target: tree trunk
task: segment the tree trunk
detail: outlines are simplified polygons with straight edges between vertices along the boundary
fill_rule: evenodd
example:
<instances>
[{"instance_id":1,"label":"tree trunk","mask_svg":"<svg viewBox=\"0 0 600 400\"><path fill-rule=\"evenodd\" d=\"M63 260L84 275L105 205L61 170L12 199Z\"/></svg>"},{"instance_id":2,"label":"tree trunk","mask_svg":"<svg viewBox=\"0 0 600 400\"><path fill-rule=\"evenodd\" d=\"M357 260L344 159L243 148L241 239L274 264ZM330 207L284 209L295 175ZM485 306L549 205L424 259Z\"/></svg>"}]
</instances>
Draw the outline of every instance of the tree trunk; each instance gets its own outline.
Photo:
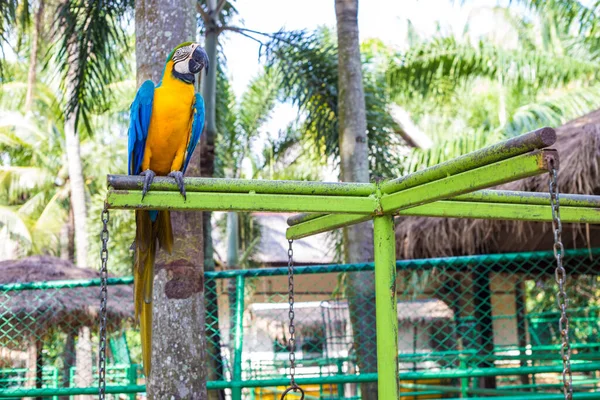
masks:
<instances>
[{"instance_id":1,"label":"tree trunk","mask_svg":"<svg viewBox=\"0 0 600 400\"><path fill-rule=\"evenodd\" d=\"M202 137L200 174L204 177L213 177L214 173L214 164L215 152L214 142L217 131L216 126L216 91L217 61L218 27L213 19L212 20L204 21L206 29L205 40L205 50L208 56L210 63L210 67L205 76L202 83L202 93L205 103L205 125ZM214 266L211 221L211 212L204 212L204 246L205 266L208 271L214 271ZM216 0L208 0L208 14L211 15L216 8Z\"/></svg>"},{"instance_id":2,"label":"tree trunk","mask_svg":"<svg viewBox=\"0 0 600 400\"><path fill-rule=\"evenodd\" d=\"M76 263L77 267L87 267L87 249L88 243L87 220L87 215L85 191L85 185L83 175L83 167L80 152L80 141L76 131L75 122L75 116L74 113L66 118L65 123L65 135L67 162L68 166L70 187L70 196L71 206L73 210L75 239Z\"/></svg>"},{"instance_id":3,"label":"tree trunk","mask_svg":"<svg viewBox=\"0 0 600 400\"><path fill-rule=\"evenodd\" d=\"M75 262L78 267L87 267L87 251L88 243L87 220L87 212L85 190L85 183L83 175L83 168L80 150L80 139L77 133L76 119L77 109L73 109L70 113L66 113L64 126L65 142L70 189L70 204L73 211L75 244L76 257ZM66 96L67 102L70 102L74 95L75 88L73 82L78 70L77 53L77 46L74 38L71 38L68 44L67 52L70 59L69 68L66 80Z\"/></svg>"},{"instance_id":4,"label":"tree trunk","mask_svg":"<svg viewBox=\"0 0 600 400\"><path fill-rule=\"evenodd\" d=\"M90 328L86 326L83 326L79 328L78 338L76 344L76 360L75 387L88 387L93 386L92 365L92 353L91 332ZM86 395L75 396L75 400L91 400L94 396Z\"/></svg>"},{"instance_id":5,"label":"tree trunk","mask_svg":"<svg viewBox=\"0 0 600 400\"><path fill-rule=\"evenodd\" d=\"M174 212L171 215L174 237L173 255L168 255L161 251L157 256L153 311L152 372L147 385L148 399L207 399L206 386L207 369L206 356L204 285L202 225L202 213ZM169 2L157 0L136 0L136 53L138 86L147 79L151 79L156 83L160 80L167 54L179 43L196 39L196 2L192 0ZM199 176L199 154L197 150L188 167L188 175Z\"/></svg>"},{"instance_id":6,"label":"tree trunk","mask_svg":"<svg viewBox=\"0 0 600 400\"><path fill-rule=\"evenodd\" d=\"M32 44L29 62L27 89L24 108L26 116L30 113L33 105L33 95L37 77L38 56L38 52L40 37L42 26L42 19L44 11L44 0L40 0L38 8L35 15L35 19L32 36Z\"/></svg>"},{"instance_id":7,"label":"tree trunk","mask_svg":"<svg viewBox=\"0 0 600 400\"><path fill-rule=\"evenodd\" d=\"M217 4L217 0L207 0L207 14L213 17L204 21L205 27L205 50L210 61L210 67L203 79L202 86L202 94L205 102L206 112L205 125L200 148L201 154L200 177L213 177L214 173L215 148L214 143L217 132L216 123L216 82L218 66L218 55L217 51L219 30L218 29L218 18L215 14ZM221 352L221 339L218 316L218 299L216 283L214 280L209 280L206 289L207 303L208 349L211 366L209 373L209 380L224 380ZM204 265L206 271L214 271L215 267L212 237L211 212L203 212L204 241ZM224 390L215 390L208 393L210 400L221 400L225 398Z\"/></svg>"},{"instance_id":8,"label":"tree trunk","mask_svg":"<svg viewBox=\"0 0 600 400\"><path fill-rule=\"evenodd\" d=\"M358 0L335 0L338 46L338 114L341 167L341 180L347 182L369 182L369 176L366 113L361 65L357 13L358 15ZM354 335L354 344L358 363L361 373L377 372L374 276L372 272L349 273L349 304ZM344 229L344 246L345 262L350 263L373 261L373 229L372 222L361 223ZM377 383L362 383L361 388L362 399L378 399Z\"/></svg>"}]
</instances>

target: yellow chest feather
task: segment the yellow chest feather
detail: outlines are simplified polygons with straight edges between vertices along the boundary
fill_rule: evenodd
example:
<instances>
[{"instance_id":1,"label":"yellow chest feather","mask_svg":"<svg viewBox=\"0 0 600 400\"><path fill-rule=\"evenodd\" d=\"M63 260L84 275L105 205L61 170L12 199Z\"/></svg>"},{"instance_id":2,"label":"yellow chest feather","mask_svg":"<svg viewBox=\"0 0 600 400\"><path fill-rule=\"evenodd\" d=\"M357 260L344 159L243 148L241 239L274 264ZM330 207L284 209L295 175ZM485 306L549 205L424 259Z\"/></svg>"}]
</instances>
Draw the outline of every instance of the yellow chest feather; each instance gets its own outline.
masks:
<instances>
[{"instance_id":1,"label":"yellow chest feather","mask_svg":"<svg viewBox=\"0 0 600 400\"><path fill-rule=\"evenodd\" d=\"M193 119L194 86L177 80L171 76L168 64L167 69L161 85L155 89L152 112L145 152L143 170L150 168L159 175L166 175L170 172L181 168L190 136Z\"/></svg>"}]
</instances>

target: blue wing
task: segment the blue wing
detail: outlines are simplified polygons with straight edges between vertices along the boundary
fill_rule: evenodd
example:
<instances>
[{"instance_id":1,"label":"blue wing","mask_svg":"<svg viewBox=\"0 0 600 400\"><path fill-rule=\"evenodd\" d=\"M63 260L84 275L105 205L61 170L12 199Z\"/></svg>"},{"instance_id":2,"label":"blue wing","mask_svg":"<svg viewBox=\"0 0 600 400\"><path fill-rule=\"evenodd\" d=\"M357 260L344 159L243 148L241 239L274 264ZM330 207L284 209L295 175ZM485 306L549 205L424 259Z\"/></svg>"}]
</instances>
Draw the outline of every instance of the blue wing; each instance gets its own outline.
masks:
<instances>
[{"instance_id":1,"label":"blue wing","mask_svg":"<svg viewBox=\"0 0 600 400\"><path fill-rule=\"evenodd\" d=\"M147 80L141 85L131 106L130 111L130 124L128 132L128 171L129 175L136 175L140 174L142 165L151 116L155 85L151 80Z\"/></svg>"},{"instance_id":2,"label":"blue wing","mask_svg":"<svg viewBox=\"0 0 600 400\"><path fill-rule=\"evenodd\" d=\"M194 118L189 142L186 151L185 161L184 162L182 171L185 175L186 170L191 158L193 153L200 138L203 130L205 119L205 111L204 102L202 96L197 92L195 96L194 111Z\"/></svg>"}]
</instances>

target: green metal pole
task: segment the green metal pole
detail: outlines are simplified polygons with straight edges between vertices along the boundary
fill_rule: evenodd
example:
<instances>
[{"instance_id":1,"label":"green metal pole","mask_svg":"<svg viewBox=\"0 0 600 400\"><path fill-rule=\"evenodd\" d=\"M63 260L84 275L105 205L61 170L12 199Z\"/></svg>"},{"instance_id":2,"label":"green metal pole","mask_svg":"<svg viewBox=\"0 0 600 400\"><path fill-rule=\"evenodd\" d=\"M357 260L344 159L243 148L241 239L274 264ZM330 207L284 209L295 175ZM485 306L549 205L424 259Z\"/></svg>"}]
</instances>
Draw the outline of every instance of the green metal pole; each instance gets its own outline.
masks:
<instances>
[{"instance_id":1,"label":"green metal pole","mask_svg":"<svg viewBox=\"0 0 600 400\"><path fill-rule=\"evenodd\" d=\"M558 159L557 152L550 150L541 150L477 168L443 178L382 196L381 201L381 206L384 212L394 212L439 200L450 198L462 194L508 182L546 173L549 169L548 160L552 159L556 163Z\"/></svg>"},{"instance_id":2,"label":"green metal pole","mask_svg":"<svg viewBox=\"0 0 600 400\"><path fill-rule=\"evenodd\" d=\"M535 149L540 149L552 145L556 140L556 135L554 130L550 128L542 128L535 131L506 140L493 145L464 155L435 166L422 170L412 174L389 181L382 185L382 191L385 193L391 193L395 192L453 175L461 173L471 169L494 163L529 152Z\"/></svg>"},{"instance_id":3,"label":"green metal pole","mask_svg":"<svg viewBox=\"0 0 600 400\"><path fill-rule=\"evenodd\" d=\"M461 195L448 199L450 200L499 203L548 205L550 202L550 193L500 190L491 190L485 189ZM560 193L560 206L586 207L600 208L600 196L592 195L566 194Z\"/></svg>"},{"instance_id":4,"label":"green metal pole","mask_svg":"<svg viewBox=\"0 0 600 400\"><path fill-rule=\"evenodd\" d=\"M234 358L233 381L242 381L242 364L243 342L243 323L244 301L244 277L239 274L236 278L236 304L235 325L234 348ZM242 386L236 386L232 388L232 400L241 400L242 396Z\"/></svg>"},{"instance_id":5,"label":"green metal pole","mask_svg":"<svg viewBox=\"0 0 600 400\"><path fill-rule=\"evenodd\" d=\"M184 181L186 188L186 192L241 193L274 194L318 195L337 196L369 196L375 192L376 186L372 183L313 182L309 181L261 180L248 180L242 179L185 177ZM107 175L108 184L111 189L131 191L142 191L143 177L139 176L119 175ZM175 192L179 191L174 179L166 177L155 177L149 191L170 191Z\"/></svg>"},{"instance_id":6,"label":"green metal pole","mask_svg":"<svg viewBox=\"0 0 600 400\"><path fill-rule=\"evenodd\" d=\"M460 389L461 397L464 398L468 398L468 393L469 379L467 378L460 378ZM459 364L459 369L466 369L467 367L467 361L465 356L461 355L462 356L459 356L460 363Z\"/></svg>"},{"instance_id":7,"label":"green metal pole","mask_svg":"<svg viewBox=\"0 0 600 400\"><path fill-rule=\"evenodd\" d=\"M550 205L522 204L458 201L449 201L443 200L399 211L398 216L421 216L451 218L489 219L494 220L511 220L545 222L552 222L552 213ZM600 208L564 206L561 199L561 220L565 223L583 223L596 224L600 223Z\"/></svg>"},{"instance_id":8,"label":"green metal pole","mask_svg":"<svg viewBox=\"0 0 600 400\"><path fill-rule=\"evenodd\" d=\"M113 209L138 209L196 211L200 210L221 211L233 211L252 212L256 211L273 212L287 212L291 211L308 212L343 213L370 214L375 212L378 205L374 197L360 196L337 196L285 194L230 193L192 192L187 194L186 198L177 192L165 191L150 191L142 201L142 191L109 190L106 201L109 207Z\"/></svg>"},{"instance_id":9,"label":"green metal pole","mask_svg":"<svg viewBox=\"0 0 600 400\"><path fill-rule=\"evenodd\" d=\"M398 368L398 344L397 340L398 332L397 301L396 289L395 246L394 221L392 216L387 215L374 218L374 247L375 269L376 313L378 388L378 398L382 400L397 400L399 395Z\"/></svg>"},{"instance_id":10,"label":"green metal pole","mask_svg":"<svg viewBox=\"0 0 600 400\"><path fill-rule=\"evenodd\" d=\"M395 193L385 194L381 197L379 206L374 210L376 215L398 213L402 210L453 197L476 190L548 172L548 160L558 161L557 152L550 150L543 150L518 156L492 164L469 170L461 173L418 185ZM333 214L306 220L288 228L285 236L289 239L296 239L361 222L369 219L369 215L355 215ZM346 197L341 196L332 201L330 197L328 202L337 204L328 204L319 206L323 211L326 205L332 209L338 208L342 205L340 200L344 199L344 207L350 204ZM346 214L360 214L361 212L347 209ZM368 205L361 203L356 205L358 209ZM281 200L276 206L283 207ZM362 198L354 198L355 201L360 200L367 200ZM108 203L113 206L110 202L110 192Z\"/></svg>"}]
</instances>

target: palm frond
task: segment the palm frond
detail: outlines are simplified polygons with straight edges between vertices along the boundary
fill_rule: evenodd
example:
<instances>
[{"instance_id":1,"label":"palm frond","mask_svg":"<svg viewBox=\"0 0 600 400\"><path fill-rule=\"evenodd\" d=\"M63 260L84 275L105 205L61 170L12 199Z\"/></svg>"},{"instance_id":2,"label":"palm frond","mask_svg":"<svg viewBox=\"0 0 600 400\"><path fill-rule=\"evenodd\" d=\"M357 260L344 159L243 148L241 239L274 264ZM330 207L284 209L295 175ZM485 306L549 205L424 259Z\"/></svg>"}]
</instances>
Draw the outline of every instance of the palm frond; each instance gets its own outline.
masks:
<instances>
[{"instance_id":1,"label":"palm frond","mask_svg":"<svg viewBox=\"0 0 600 400\"><path fill-rule=\"evenodd\" d=\"M3 45L9 45L8 36L10 31L17 21L17 14L18 0L5 0L0 2L0 52L2 53L0 57L0 78L4 77L5 67L5 55Z\"/></svg>"},{"instance_id":2,"label":"palm frond","mask_svg":"<svg viewBox=\"0 0 600 400\"><path fill-rule=\"evenodd\" d=\"M504 137L502 132L491 132L483 130L479 130L472 133L438 143L434 147L427 149L414 149L404 158L399 166L399 172L402 176L410 174L422 169L430 167L457 157L482 148L502 140Z\"/></svg>"},{"instance_id":3,"label":"palm frond","mask_svg":"<svg viewBox=\"0 0 600 400\"><path fill-rule=\"evenodd\" d=\"M241 98L239 105L239 114L238 121L240 126L249 138L256 136L258 130L268 119L275 105L279 89L272 70L268 70L255 78L251 81L248 88Z\"/></svg>"},{"instance_id":4,"label":"palm frond","mask_svg":"<svg viewBox=\"0 0 600 400\"><path fill-rule=\"evenodd\" d=\"M34 249L37 253L43 250L50 250L56 255L57 252L60 232L63 226L66 222L67 216L66 212L60 203L61 198L59 193L56 193L45 205L42 212L36 220L32 228L32 234Z\"/></svg>"},{"instance_id":5,"label":"palm frond","mask_svg":"<svg viewBox=\"0 0 600 400\"><path fill-rule=\"evenodd\" d=\"M541 126L560 126L568 121L598 108L598 104L600 104L600 85L597 84L593 86L585 88L577 88L559 91L550 96L538 101L527 104L517 109L513 114L509 122L501 129L509 136L515 136L538 128Z\"/></svg>"},{"instance_id":6,"label":"palm frond","mask_svg":"<svg viewBox=\"0 0 600 400\"><path fill-rule=\"evenodd\" d=\"M63 77L63 88L67 94L67 116L74 113L77 123L82 119L87 130L91 131L90 114L106 109L109 100L106 85L114 81L123 80L124 74L122 66L126 65L125 54L121 49L128 48L128 41L124 31L125 19L130 16L134 5L133 0L99 1L74 0L61 3L54 28L58 43L58 52L54 58Z\"/></svg>"},{"instance_id":7,"label":"palm frond","mask_svg":"<svg viewBox=\"0 0 600 400\"><path fill-rule=\"evenodd\" d=\"M233 90L224 70L223 64L220 59L217 65L217 79L216 102L215 112L216 118L217 134L215 138L215 176L220 177L225 177L225 169L232 172L239 166L235 164L238 158L241 143L241 134L238 130L238 116L235 111L236 107L236 102Z\"/></svg>"},{"instance_id":8,"label":"palm frond","mask_svg":"<svg viewBox=\"0 0 600 400\"><path fill-rule=\"evenodd\" d=\"M391 94L396 96L414 92L423 97L459 87L463 83L478 77L483 77L496 80L501 77L505 84L529 89L535 92L542 89L562 87L574 81L592 81L600 76L596 63L585 60L533 51L504 49L492 44L480 42L476 47L466 43L460 43L450 36L429 42L393 58L388 69L387 76Z\"/></svg>"},{"instance_id":9,"label":"palm frond","mask_svg":"<svg viewBox=\"0 0 600 400\"><path fill-rule=\"evenodd\" d=\"M4 166L0 166L0 193L2 193L2 198L7 200L4 205L17 204L28 198L28 193L41 190L44 187L52 186L54 184L53 177L44 168L30 167Z\"/></svg>"},{"instance_id":10,"label":"palm frond","mask_svg":"<svg viewBox=\"0 0 600 400\"><path fill-rule=\"evenodd\" d=\"M32 244L32 237L30 229L26 220L23 216L19 215L18 211L15 207L11 207L0 205L0 228L7 228L11 238L17 241L22 245L29 248Z\"/></svg>"},{"instance_id":11,"label":"palm frond","mask_svg":"<svg viewBox=\"0 0 600 400\"><path fill-rule=\"evenodd\" d=\"M553 13L556 19L562 20L565 25L569 26L576 24L580 33L593 32L597 29L600 15L600 1L595 0L582 2L577 0L511 0L525 6L542 14L547 13Z\"/></svg>"}]
</instances>

